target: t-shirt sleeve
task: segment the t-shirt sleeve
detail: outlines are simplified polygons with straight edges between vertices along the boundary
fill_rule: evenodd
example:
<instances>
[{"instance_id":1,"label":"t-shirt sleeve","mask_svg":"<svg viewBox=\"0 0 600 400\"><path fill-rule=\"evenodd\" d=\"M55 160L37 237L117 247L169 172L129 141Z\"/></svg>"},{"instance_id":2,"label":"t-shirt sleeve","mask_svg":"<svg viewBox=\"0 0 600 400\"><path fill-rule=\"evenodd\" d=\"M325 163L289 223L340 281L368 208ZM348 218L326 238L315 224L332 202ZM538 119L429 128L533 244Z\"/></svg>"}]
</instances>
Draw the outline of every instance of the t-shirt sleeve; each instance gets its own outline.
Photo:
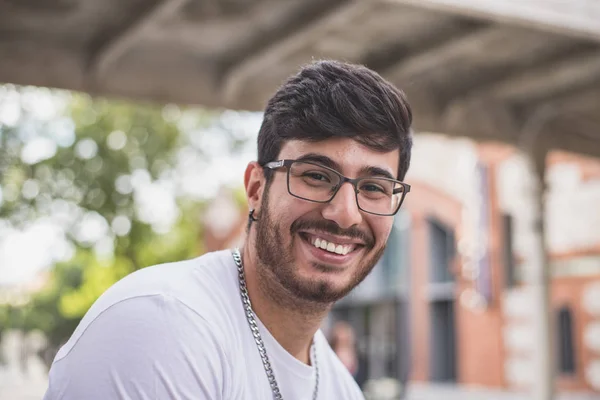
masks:
<instances>
[{"instance_id":1,"label":"t-shirt sleeve","mask_svg":"<svg viewBox=\"0 0 600 400\"><path fill-rule=\"evenodd\" d=\"M49 377L49 388L43 400L97 400L120 399L134 400L175 399L195 399L218 400L230 398L227 389L231 371L223 346L218 339L220 335L212 329L206 320L175 298L163 295L152 295L132 298L116 303L98 315L86 328L66 352L54 361Z\"/></svg>"}]
</instances>

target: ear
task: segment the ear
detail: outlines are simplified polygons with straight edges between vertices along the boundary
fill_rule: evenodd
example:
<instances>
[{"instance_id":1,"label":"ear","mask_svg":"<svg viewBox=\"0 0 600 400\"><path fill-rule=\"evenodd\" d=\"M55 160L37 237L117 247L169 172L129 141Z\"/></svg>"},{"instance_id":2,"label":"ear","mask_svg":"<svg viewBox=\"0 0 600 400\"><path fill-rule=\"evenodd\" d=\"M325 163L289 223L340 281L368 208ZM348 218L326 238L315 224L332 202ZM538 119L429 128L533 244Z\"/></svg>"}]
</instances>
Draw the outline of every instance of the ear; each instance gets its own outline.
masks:
<instances>
[{"instance_id":1,"label":"ear","mask_svg":"<svg viewBox=\"0 0 600 400\"><path fill-rule=\"evenodd\" d=\"M244 182L249 208L257 210L261 203L262 198L266 182L263 171L263 168L255 161L249 163L246 168L244 176Z\"/></svg>"}]
</instances>

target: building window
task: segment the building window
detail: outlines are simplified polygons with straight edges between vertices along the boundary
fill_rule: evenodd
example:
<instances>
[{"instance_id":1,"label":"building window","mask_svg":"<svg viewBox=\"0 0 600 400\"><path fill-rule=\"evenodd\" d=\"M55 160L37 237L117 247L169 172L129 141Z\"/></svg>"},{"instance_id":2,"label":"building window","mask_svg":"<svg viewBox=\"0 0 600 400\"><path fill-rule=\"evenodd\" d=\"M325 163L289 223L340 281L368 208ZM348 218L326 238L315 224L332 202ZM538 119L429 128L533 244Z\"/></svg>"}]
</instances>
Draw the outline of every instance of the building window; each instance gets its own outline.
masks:
<instances>
[{"instance_id":1,"label":"building window","mask_svg":"<svg viewBox=\"0 0 600 400\"><path fill-rule=\"evenodd\" d=\"M452 262L455 256L455 242L453 230L438 221L430 218L428 222L429 228L429 239L430 269L430 283L439 283L452 282L454 278L451 270Z\"/></svg>"},{"instance_id":2,"label":"building window","mask_svg":"<svg viewBox=\"0 0 600 400\"><path fill-rule=\"evenodd\" d=\"M512 288L516 286L517 280L515 268L514 244L513 227L513 219L512 215L504 214L502 218L503 253L504 270L505 280L505 284L507 288Z\"/></svg>"},{"instance_id":3,"label":"building window","mask_svg":"<svg viewBox=\"0 0 600 400\"><path fill-rule=\"evenodd\" d=\"M558 362L559 372L563 374L574 374L576 371L575 354L574 347L573 320L572 313L568 306L564 306L558 312L558 335L557 339L558 351Z\"/></svg>"}]
</instances>

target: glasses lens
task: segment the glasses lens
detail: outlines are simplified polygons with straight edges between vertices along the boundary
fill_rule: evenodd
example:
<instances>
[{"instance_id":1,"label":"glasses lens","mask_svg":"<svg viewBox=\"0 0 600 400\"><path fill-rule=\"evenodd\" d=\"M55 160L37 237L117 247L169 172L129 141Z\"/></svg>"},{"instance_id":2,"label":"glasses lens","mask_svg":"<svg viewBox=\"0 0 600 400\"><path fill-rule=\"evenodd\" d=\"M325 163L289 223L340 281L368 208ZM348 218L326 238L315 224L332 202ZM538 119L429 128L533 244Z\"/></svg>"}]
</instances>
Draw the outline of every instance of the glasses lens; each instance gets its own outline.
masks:
<instances>
[{"instance_id":1,"label":"glasses lens","mask_svg":"<svg viewBox=\"0 0 600 400\"><path fill-rule=\"evenodd\" d=\"M340 177L335 173L321 166L309 163L296 161L289 168L289 190L295 196L314 201L326 201L330 200L340 182Z\"/></svg>"},{"instance_id":2,"label":"glasses lens","mask_svg":"<svg viewBox=\"0 0 600 400\"><path fill-rule=\"evenodd\" d=\"M357 196L359 207L368 212L378 214L391 214L395 213L404 195L403 191L404 187L400 183L383 178L371 178L367 179L363 179L358 182L358 188L359 192Z\"/></svg>"}]
</instances>

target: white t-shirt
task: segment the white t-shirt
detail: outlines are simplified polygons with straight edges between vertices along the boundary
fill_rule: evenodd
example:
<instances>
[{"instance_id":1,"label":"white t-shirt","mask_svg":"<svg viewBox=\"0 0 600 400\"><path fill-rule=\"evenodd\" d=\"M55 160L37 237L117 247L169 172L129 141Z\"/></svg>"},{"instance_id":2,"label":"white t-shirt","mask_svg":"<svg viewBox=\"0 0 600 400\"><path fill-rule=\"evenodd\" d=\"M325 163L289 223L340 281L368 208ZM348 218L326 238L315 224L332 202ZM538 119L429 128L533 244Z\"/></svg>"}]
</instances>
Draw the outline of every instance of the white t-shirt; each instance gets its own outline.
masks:
<instances>
[{"instance_id":1,"label":"white t-shirt","mask_svg":"<svg viewBox=\"0 0 600 400\"><path fill-rule=\"evenodd\" d=\"M58 352L50 371L49 387L43 400L107 400L112 399L269 400L273 397L256 344L251 333L240 298L237 269L229 250L206 254L196 259L146 268L135 272L115 284L101 296L89 310L69 340ZM315 368L302 363L287 352L261 323L257 321L284 400L311 400L315 384ZM364 398L358 386L331 349L322 332L318 331L314 337L319 371L319 400L339 399L350 400Z\"/></svg>"}]
</instances>

